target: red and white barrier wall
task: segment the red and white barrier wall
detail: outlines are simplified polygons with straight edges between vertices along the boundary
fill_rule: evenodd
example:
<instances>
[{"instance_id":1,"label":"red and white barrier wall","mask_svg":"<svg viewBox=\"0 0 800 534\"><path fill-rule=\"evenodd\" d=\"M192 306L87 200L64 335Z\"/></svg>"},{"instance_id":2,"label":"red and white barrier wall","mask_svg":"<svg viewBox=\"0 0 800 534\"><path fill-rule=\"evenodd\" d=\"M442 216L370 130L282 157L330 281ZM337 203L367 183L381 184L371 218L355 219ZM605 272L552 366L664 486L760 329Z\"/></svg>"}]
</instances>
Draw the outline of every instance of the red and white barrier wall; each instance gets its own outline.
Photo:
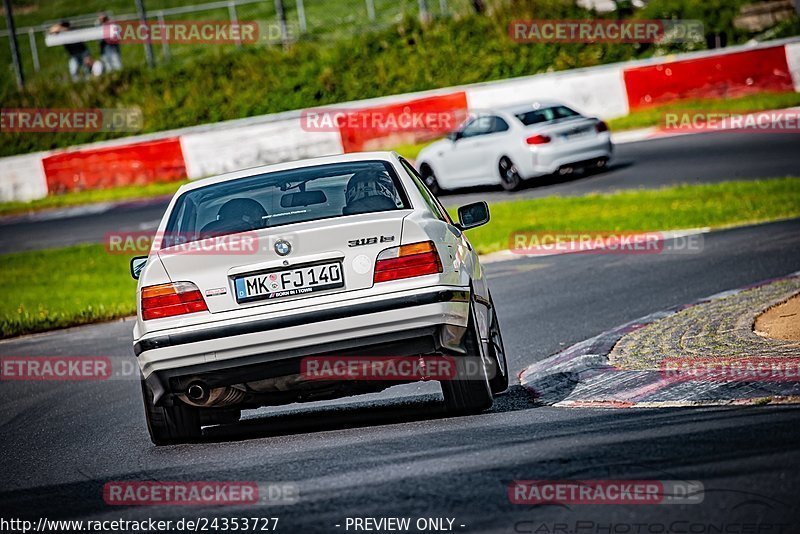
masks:
<instances>
[{"instance_id":1,"label":"red and white barrier wall","mask_svg":"<svg viewBox=\"0 0 800 534\"><path fill-rule=\"evenodd\" d=\"M81 146L71 149L0 158L0 201L29 200L60 192L202 177L254 166L310 157L362 150L385 148L398 144L397 136L379 128L355 128L344 125L337 131L309 131L304 127L301 110ZM400 95L336 105L333 109L356 114L377 111L382 113L435 111L448 112L482 109L535 100L558 100L584 113L607 119L626 115L631 111L684 99L730 97L765 91L800 91L800 37L784 41L672 56L538 75L419 93Z\"/></svg>"}]
</instances>

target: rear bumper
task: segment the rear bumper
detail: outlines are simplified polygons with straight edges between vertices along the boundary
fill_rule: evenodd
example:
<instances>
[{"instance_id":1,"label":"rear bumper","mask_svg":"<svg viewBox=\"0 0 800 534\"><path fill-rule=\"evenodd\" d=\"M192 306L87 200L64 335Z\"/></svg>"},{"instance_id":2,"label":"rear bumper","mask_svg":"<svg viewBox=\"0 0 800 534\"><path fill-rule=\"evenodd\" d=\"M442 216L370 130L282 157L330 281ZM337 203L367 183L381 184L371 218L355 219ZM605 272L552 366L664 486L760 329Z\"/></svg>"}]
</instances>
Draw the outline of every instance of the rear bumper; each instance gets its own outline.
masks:
<instances>
[{"instance_id":1,"label":"rear bumper","mask_svg":"<svg viewBox=\"0 0 800 534\"><path fill-rule=\"evenodd\" d=\"M429 335L435 348L459 351L462 334L468 322L470 295L468 289L456 287L435 287L424 290L406 291L375 297L351 300L344 303L292 314L262 314L247 321L229 322L204 327L154 333L136 341L134 348L143 375L157 398L181 388L179 378L198 373L213 372L218 374L235 373L236 369L249 366L276 365L308 356L395 343L396 349ZM410 354L420 354L415 347Z\"/></svg>"},{"instance_id":2,"label":"rear bumper","mask_svg":"<svg viewBox=\"0 0 800 534\"><path fill-rule=\"evenodd\" d=\"M566 142L550 147L540 148L532 153L530 172L525 176L537 176L554 173L561 167L578 163L583 163L603 158L610 158L613 153L613 145L608 136L600 136L583 141Z\"/></svg>"}]
</instances>

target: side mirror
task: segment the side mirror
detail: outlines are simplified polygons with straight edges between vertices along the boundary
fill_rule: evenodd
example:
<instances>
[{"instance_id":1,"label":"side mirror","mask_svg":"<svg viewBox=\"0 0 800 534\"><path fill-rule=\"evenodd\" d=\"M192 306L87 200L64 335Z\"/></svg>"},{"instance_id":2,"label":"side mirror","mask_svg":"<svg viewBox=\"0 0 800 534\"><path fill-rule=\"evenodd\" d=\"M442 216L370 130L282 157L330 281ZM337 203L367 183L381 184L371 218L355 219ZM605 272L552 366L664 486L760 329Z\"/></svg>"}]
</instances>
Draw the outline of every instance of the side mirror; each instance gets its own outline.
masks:
<instances>
[{"instance_id":1,"label":"side mirror","mask_svg":"<svg viewBox=\"0 0 800 534\"><path fill-rule=\"evenodd\" d=\"M148 256L139 256L131 259L130 264L130 269L131 275L133 279L138 280L141 274L142 269L144 268L147 262Z\"/></svg>"},{"instance_id":2,"label":"side mirror","mask_svg":"<svg viewBox=\"0 0 800 534\"><path fill-rule=\"evenodd\" d=\"M448 134L447 137L449 139L453 142L455 142L459 139L461 138L461 132L457 131L453 131Z\"/></svg>"},{"instance_id":3,"label":"side mirror","mask_svg":"<svg viewBox=\"0 0 800 534\"><path fill-rule=\"evenodd\" d=\"M465 230L477 227L488 223L490 219L489 209L487 203L484 201L464 205L458 208L458 217L459 221L458 226L461 230Z\"/></svg>"}]
</instances>

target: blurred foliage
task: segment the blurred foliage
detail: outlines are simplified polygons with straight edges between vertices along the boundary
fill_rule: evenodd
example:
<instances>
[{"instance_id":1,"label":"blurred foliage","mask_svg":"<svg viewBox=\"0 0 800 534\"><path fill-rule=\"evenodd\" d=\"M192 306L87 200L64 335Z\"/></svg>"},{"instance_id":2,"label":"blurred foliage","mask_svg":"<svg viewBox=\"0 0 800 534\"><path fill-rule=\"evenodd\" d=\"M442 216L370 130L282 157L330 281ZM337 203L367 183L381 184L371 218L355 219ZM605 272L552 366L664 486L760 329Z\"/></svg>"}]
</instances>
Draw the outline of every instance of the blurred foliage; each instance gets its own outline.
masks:
<instances>
[{"instance_id":1,"label":"blurred foliage","mask_svg":"<svg viewBox=\"0 0 800 534\"><path fill-rule=\"evenodd\" d=\"M738 16L741 6L753 2L753 0L653 0L637 13L637 18L648 19L666 19L675 20L686 19L699 20L704 23L706 34L720 33L729 35L730 43L738 42L747 36L743 31L734 29L733 21Z\"/></svg>"},{"instance_id":2,"label":"blurred foliage","mask_svg":"<svg viewBox=\"0 0 800 534\"><path fill-rule=\"evenodd\" d=\"M84 83L68 84L35 80L23 94L6 87L0 95L5 108L105 108L139 106L145 118L144 133L320 105L525 75L551 70L619 61L634 57L636 50L632 45L520 44L508 38L507 22L528 12L521 6L513 6L488 16L475 15L435 21L425 27L413 17L407 17L389 29L333 42L300 41L285 50L280 47L246 47L240 50L228 50L216 47L198 47L193 59L159 65L155 69L131 68ZM55 148L116 137L121 134L99 132L83 133L0 134L0 156ZM546 6L552 17L578 16L574 7L564 12L564 1L524 2Z\"/></svg>"},{"instance_id":3,"label":"blurred foliage","mask_svg":"<svg viewBox=\"0 0 800 534\"><path fill-rule=\"evenodd\" d=\"M334 103L616 62L680 50L682 45L673 45L666 51L647 44L516 43L508 37L508 22L517 19L577 19L597 16L567 0L510 0L492 3L487 15L465 14L450 18L439 18L424 26L413 16L407 16L387 29L331 41L309 38L287 47L250 46L242 49L198 46L190 58L161 64L155 68L134 67L87 82L72 84L36 79L23 94L6 84L0 86L0 100L6 108L89 108L140 107L144 116L144 133ZM732 19L741 0L654 0L635 16L646 18L699 18L713 31L726 31L736 40L745 38L732 30ZM0 156L50 149L117 137L126 134L101 132L83 133L0 134Z\"/></svg>"}]
</instances>

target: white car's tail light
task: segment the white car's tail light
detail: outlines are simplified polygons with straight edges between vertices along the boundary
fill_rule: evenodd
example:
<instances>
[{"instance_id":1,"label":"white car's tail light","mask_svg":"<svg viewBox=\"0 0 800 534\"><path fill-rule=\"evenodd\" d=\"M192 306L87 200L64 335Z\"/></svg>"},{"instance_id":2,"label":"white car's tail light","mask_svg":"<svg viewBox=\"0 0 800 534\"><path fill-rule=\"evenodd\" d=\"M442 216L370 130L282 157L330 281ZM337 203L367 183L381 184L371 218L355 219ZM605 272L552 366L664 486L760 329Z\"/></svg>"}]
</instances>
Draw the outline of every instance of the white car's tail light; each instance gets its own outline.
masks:
<instances>
[{"instance_id":1,"label":"white car's tail light","mask_svg":"<svg viewBox=\"0 0 800 534\"><path fill-rule=\"evenodd\" d=\"M195 284L188 282L171 283L144 287L141 292L141 306L142 316L144 320L156 319L197 312L209 311L200 291Z\"/></svg>"},{"instance_id":2,"label":"white car's tail light","mask_svg":"<svg viewBox=\"0 0 800 534\"><path fill-rule=\"evenodd\" d=\"M443 272L442 264L433 242L427 241L390 248L382 251L377 257L374 275L374 283L439 273Z\"/></svg>"},{"instance_id":3,"label":"white car's tail light","mask_svg":"<svg viewBox=\"0 0 800 534\"><path fill-rule=\"evenodd\" d=\"M609 130L608 125L603 121L599 121L595 126L597 132L600 133L605 132Z\"/></svg>"},{"instance_id":4,"label":"white car's tail light","mask_svg":"<svg viewBox=\"0 0 800 534\"><path fill-rule=\"evenodd\" d=\"M546 144L550 142L551 138L546 135L538 134L527 138L525 142L529 145L535 145Z\"/></svg>"}]
</instances>

